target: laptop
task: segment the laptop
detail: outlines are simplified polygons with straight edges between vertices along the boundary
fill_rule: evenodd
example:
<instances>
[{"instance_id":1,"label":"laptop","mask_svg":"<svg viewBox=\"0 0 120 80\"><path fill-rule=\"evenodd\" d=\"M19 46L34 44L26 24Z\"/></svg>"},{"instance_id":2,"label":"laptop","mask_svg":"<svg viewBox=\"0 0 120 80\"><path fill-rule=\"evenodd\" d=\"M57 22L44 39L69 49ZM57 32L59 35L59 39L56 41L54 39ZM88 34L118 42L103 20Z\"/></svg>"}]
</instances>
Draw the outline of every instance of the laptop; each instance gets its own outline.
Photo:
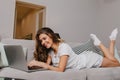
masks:
<instances>
[{"instance_id":1,"label":"laptop","mask_svg":"<svg viewBox=\"0 0 120 80\"><path fill-rule=\"evenodd\" d=\"M32 69L28 68L26 59L25 58L23 49L21 45L4 45L4 49L6 54L7 60L8 58L8 63L11 68L13 68L28 72L41 71L39 70L43 71L41 70L47 70L42 68L36 69Z\"/></svg>"},{"instance_id":2,"label":"laptop","mask_svg":"<svg viewBox=\"0 0 120 80\"><path fill-rule=\"evenodd\" d=\"M0 42L0 68L8 67L8 63L7 58L5 53L4 48L3 46L5 45Z\"/></svg>"}]
</instances>

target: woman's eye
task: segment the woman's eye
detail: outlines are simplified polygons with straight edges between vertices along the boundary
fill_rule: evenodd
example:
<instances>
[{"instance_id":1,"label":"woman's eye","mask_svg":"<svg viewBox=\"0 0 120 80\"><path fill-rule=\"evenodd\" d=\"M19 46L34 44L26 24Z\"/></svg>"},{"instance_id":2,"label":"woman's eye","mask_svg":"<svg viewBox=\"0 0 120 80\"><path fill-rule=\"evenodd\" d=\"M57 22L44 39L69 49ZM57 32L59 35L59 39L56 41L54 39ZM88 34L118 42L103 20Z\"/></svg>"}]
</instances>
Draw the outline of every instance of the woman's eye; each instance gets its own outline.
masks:
<instances>
[{"instance_id":1,"label":"woman's eye","mask_svg":"<svg viewBox=\"0 0 120 80\"><path fill-rule=\"evenodd\" d=\"M46 40L46 38L43 38L43 40Z\"/></svg>"}]
</instances>

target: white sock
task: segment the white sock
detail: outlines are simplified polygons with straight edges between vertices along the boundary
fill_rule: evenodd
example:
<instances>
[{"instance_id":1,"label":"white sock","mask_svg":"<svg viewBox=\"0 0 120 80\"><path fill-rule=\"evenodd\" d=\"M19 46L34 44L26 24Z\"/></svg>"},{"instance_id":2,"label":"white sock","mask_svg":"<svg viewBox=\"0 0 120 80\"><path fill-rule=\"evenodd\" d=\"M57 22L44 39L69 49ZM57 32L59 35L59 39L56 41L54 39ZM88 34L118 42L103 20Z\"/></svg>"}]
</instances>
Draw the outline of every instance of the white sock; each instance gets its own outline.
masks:
<instances>
[{"instance_id":1,"label":"white sock","mask_svg":"<svg viewBox=\"0 0 120 80\"><path fill-rule=\"evenodd\" d=\"M95 46L99 46L101 42L97 37L95 34L90 34L90 37L93 39L94 43Z\"/></svg>"},{"instance_id":2,"label":"white sock","mask_svg":"<svg viewBox=\"0 0 120 80\"><path fill-rule=\"evenodd\" d=\"M110 36L109 35L110 40L116 40L117 35L118 33L118 29L116 27L112 32Z\"/></svg>"}]
</instances>

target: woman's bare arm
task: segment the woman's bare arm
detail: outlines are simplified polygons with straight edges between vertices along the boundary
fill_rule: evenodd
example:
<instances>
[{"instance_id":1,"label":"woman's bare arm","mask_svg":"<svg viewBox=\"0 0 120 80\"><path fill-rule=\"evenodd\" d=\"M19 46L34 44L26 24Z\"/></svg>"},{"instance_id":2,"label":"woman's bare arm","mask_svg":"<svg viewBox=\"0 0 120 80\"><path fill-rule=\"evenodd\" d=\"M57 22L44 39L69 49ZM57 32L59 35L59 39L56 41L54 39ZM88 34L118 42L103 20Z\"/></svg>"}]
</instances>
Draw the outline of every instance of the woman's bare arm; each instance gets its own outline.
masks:
<instances>
[{"instance_id":1,"label":"woman's bare arm","mask_svg":"<svg viewBox=\"0 0 120 80\"><path fill-rule=\"evenodd\" d=\"M50 55L48 55L47 64L51 64L52 59Z\"/></svg>"},{"instance_id":2,"label":"woman's bare arm","mask_svg":"<svg viewBox=\"0 0 120 80\"><path fill-rule=\"evenodd\" d=\"M67 64L68 59L68 55L64 55L60 57L60 61L58 67L55 67L48 65L48 69L61 72L64 72L65 69Z\"/></svg>"},{"instance_id":3,"label":"woman's bare arm","mask_svg":"<svg viewBox=\"0 0 120 80\"><path fill-rule=\"evenodd\" d=\"M60 62L58 66L59 67L55 67L50 65L43 62L40 62L39 65L40 66L47 69L55 71L64 72L64 70L65 70L68 58L68 55L64 55L60 57Z\"/></svg>"},{"instance_id":4,"label":"woman's bare arm","mask_svg":"<svg viewBox=\"0 0 120 80\"><path fill-rule=\"evenodd\" d=\"M64 70L65 70L68 59L69 56L68 55L64 55L60 57L60 61L58 67L53 67L55 66L50 65L51 59L51 57L48 57L47 63L42 62L34 60L29 63L30 68L31 67L34 66L43 67L43 68L55 71L64 72Z\"/></svg>"}]
</instances>

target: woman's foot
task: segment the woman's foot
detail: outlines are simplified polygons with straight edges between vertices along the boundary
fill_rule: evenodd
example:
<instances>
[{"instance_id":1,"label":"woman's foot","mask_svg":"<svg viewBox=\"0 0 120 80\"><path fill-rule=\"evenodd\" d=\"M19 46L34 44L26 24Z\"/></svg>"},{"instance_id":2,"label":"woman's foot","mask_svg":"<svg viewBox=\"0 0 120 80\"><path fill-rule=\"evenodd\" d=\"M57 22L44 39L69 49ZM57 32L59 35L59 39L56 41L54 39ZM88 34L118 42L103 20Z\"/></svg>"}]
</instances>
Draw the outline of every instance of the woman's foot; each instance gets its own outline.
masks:
<instances>
[{"instance_id":1,"label":"woman's foot","mask_svg":"<svg viewBox=\"0 0 120 80\"><path fill-rule=\"evenodd\" d=\"M101 42L97 37L95 34L90 34L90 37L93 39L94 43L95 46L99 46Z\"/></svg>"},{"instance_id":2,"label":"woman's foot","mask_svg":"<svg viewBox=\"0 0 120 80\"><path fill-rule=\"evenodd\" d=\"M118 29L116 27L112 32L110 36L109 35L110 40L116 40L117 35L118 33Z\"/></svg>"}]
</instances>

